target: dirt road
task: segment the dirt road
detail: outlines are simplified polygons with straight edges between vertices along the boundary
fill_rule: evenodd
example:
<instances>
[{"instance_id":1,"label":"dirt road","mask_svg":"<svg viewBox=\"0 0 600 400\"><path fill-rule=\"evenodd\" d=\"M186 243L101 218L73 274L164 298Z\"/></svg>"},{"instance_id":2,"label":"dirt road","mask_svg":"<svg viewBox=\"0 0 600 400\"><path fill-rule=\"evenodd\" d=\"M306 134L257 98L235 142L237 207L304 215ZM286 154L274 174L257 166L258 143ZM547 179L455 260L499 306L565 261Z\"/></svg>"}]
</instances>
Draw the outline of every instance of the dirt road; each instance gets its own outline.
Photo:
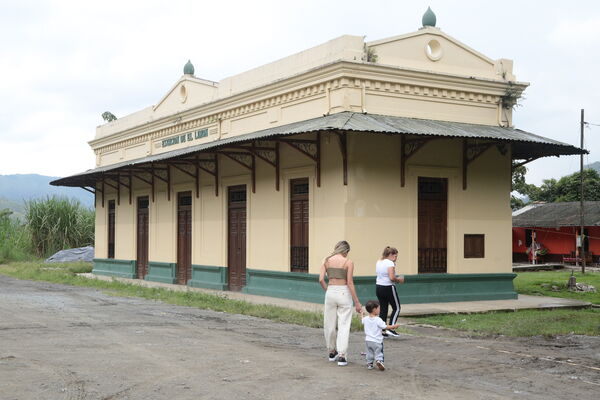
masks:
<instances>
[{"instance_id":1,"label":"dirt road","mask_svg":"<svg viewBox=\"0 0 600 400\"><path fill-rule=\"evenodd\" d=\"M419 328L417 335L405 335L397 339L385 339L386 371L366 370L360 354L363 350L363 336L358 333L352 333L348 367L340 367L327 361L321 330L277 323L256 318L168 305L148 300L112 297L92 289L18 280L0 276L0 399L145 399L440 399L597 399L600 392L600 339L574 336L545 339L472 338L446 330Z\"/></svg>"}]
</instances>

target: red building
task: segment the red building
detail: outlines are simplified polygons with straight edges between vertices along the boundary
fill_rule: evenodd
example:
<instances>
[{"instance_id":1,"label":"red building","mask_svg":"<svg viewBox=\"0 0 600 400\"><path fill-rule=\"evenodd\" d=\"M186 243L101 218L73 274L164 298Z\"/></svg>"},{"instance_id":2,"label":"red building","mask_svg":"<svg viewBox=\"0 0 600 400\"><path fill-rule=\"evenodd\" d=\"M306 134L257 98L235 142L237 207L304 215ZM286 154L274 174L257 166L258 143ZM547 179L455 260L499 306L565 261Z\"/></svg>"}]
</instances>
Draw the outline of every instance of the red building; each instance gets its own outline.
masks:
<instances>
[{"instance_id":1,"label":"red building","mask_svg":"<svg viewBox=\"0 0 600 400\"><path fill-rule=\"evenodd\" d=\"M513 212L513 261L518 262L532 261L532 247L536 250L536 263L555 262L575 262L579 254L577 247L581 224L579 202L565 202L561 203L553 203L533 204ZM600 263L600 201L595 201L584 202L584 238L583 242L587 263Z\"/></svg>"}]
</instances>

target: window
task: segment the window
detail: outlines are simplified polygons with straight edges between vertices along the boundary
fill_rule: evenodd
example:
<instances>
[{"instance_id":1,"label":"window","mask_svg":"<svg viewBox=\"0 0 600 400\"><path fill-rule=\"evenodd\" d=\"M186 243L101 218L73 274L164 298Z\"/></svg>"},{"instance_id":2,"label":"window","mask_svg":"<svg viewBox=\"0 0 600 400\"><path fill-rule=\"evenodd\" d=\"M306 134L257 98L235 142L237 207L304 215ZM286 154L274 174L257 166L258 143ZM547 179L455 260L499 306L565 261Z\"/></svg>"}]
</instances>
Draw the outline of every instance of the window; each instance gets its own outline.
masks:
<instances>
[{"instance_id":1,"label":"window","mask_svg":"<svg viewBox=\"0 0 600 400\"><path fill-rule=\"evenodd\" d=\"M484 241L485 234L464 234L464 258L484 258Z\"/></svg>"},{"instance_id":2,"label":"window","mask_svg":"<svg viewBox=\"0 0 600 400\"><path fill-rule=\"evenodd\" d=\"M115 201L111 199L108 203L108 253L107 258L114 259L115 255Z\"/></svg>"}]
</instances>

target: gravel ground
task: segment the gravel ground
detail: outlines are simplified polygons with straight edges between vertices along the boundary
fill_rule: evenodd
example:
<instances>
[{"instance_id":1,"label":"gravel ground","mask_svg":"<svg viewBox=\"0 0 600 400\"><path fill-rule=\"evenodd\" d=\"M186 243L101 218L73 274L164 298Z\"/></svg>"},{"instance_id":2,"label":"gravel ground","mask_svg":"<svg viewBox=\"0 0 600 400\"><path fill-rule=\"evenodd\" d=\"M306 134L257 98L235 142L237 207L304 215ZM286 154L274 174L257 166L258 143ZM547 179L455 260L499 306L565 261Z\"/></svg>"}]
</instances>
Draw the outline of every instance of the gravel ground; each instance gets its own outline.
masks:
<instances>
[{"instance_id":1,"label":"gravel ground","mask_svg":"<svg viewBox=\"0 0 600 400\"><path fill-rule=\"evenodd\" d=\"M600 337L562 336L550 339L542 338L470 337L459 332L416 326L416 334L385 340L386 371L367 370L362 359L363 337L361 333L351 333L349 366L341 367L327 361L322 330L272 322L257 318L170 305L141 299L112 297L94 289L18 280L0 275L0 399L219 399L228 398L251 399L540 399L597 399L600 392Z\"/></svg>"}]
</instances>

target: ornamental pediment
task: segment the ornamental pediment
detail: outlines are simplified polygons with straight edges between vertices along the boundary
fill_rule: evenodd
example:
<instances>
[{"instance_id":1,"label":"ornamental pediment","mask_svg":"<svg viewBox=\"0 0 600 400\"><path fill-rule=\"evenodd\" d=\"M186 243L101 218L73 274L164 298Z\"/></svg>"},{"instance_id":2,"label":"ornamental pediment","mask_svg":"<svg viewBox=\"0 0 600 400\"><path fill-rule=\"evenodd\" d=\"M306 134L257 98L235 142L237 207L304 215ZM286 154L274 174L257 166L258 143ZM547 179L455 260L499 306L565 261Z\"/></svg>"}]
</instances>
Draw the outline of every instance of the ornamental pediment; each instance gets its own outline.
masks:
<instances>
[{"instance_id":1,"label":"ornamental pediment","mask_svg":"<svg viewBox=\"0 0 600 400\"><path fill-rule=\"evenodd\" d=\"M514 80L515 78L512 74L512 61L504 59L493 60L434 27L425 27L416 32L367 43L368 47L374 55L378 64L396 66L464 76L472 76L477 78Z\"/></svg>"},{"instance_id":2,"label":"ornamental pediment","mask_svg":"<svg viewBox=\"0 0 600 400\"><path fill-rule=\"evenodd\" d=\"M154 119L167 115L173 115L197 105L214 101L217 95L218 83L197 78L191 75L183 75L159 102L153 107Z\"/></svg>"}]
</instances>

